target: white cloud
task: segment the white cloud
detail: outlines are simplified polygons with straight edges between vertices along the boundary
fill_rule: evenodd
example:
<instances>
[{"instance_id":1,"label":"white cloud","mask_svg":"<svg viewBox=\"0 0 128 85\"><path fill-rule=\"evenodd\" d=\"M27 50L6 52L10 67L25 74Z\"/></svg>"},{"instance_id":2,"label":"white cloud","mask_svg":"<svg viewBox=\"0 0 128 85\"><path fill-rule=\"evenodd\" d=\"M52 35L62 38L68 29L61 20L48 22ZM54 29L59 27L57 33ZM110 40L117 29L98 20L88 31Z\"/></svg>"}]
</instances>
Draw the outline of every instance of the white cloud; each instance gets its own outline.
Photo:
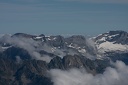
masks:
<instances>
[{"instance_id":1,"label":"white cloud","mask_svg":"<svg viewBox=\"0 0 128 85\"><path fill-rule=\"evenodd\" d=\"M49 62L50 61L50 57L47 56L47 57L42 56L38 51L38 50L42 49L41 46L42 48L41 44L42 45L40 42L34 41L34 40L30 38L28 39L29 38L17 37L12 37L8 35L6 35L0 38L1 43L2 42L12 44L12 46L16 46L24 49L27 51L29 51L27 52L31 55L32 59L41 60L45 60L43 61ZM19 62L21 60L19 56L17 57L16 55L17 62ZM0 51L2 49L0 45Z\"/></svg>"},{"instance_id":2,"label":"white cloud","mask_svg":"<svg viewBox=\"0 0 128 85\"><path fill-rule=\"evenodd\" d=\"M4 51L3 50L1 45L0 48L0 52Z\"/></svg>"},{"instance_id":3,"label":"white cloud","mask_svg":"<svg viewBox=\"0 0 128 85\"><path fill-rule=\"evenodd\" d=\"M50 59L54 59L53 58L47 55L44 55L40 58L43 60L47 62L48 63L52 60Z\"/></svg>"},{"instance_id":4,"label":"white cloud","mask_svg":"<svg viewBox=\"0 0 128 85\"><path fill-rule=\"evenodd\" d=\"M22 61L23 60L19 57L21 56L16 56L16 61L17 63L21 63Z\"/></svg>"},{"instance_id":5,"label":"white cloud","mask_svg":"<svg viewBox=\"0 0 128 85\"><path fill-rule=\"evenodd\" d=\"M55 69L52 69L50 72L52 80L54 83L54 85L128 85L128 80L127 82L128 76L128 66L126 66L123 62L119 61L117 61L114 66L116 67L114 68L108 67L103 74L99 74L95 75L95 76L89 73L88 73L84 70L77 69L73 69L66 71L59 70Z\"/></svg>"}]
</instances>

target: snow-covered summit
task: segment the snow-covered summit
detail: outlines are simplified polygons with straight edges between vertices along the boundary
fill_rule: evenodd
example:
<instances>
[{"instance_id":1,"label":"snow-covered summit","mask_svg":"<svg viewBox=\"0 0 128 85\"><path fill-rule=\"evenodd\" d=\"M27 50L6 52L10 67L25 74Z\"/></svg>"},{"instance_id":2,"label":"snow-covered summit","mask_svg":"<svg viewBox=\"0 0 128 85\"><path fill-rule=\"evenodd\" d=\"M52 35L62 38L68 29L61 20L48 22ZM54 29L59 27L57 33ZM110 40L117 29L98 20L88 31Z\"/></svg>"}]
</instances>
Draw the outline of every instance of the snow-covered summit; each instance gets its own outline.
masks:
<instances>
[{"instance_id":1,"label":"snow-covered summit","mask_svg":"<svg viewBox=\"0 0 128 85\"><path fill-rule=\"evenodd\" d=\"M94 40L97 47L98 51L103 53L108 52L119 51L123 52L121 51L125 52L128 51L128 33L124 31L109 31L111 32L104 33L97 36Z\"/></svg>"}]
</instances>

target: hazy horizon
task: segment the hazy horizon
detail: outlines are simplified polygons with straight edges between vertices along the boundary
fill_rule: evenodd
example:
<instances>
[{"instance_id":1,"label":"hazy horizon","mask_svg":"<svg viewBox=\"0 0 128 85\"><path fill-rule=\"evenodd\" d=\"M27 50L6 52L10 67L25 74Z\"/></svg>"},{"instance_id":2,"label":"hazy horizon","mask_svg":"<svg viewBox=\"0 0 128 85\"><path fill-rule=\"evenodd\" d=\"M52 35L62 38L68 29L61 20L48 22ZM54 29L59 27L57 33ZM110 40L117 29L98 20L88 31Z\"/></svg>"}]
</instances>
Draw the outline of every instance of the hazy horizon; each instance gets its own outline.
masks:
<instances>
[{"instance_id":1,"label":"hazy horizon","mask_svg":"<svg viewBox=\"0 0 128 85\"><path fill-rule=\"evenodd\" d=\"M94 36L99 34L113 30L121 30L128 31L128 1L124 0L120 1L120 0L93 0L48 0L50 1L44 0L0 0L0 34L12 34L22 32L22 33L35 34L51 34L55 35L62 34L75 34L90 35Z\"/></svg>"}]
</instances>

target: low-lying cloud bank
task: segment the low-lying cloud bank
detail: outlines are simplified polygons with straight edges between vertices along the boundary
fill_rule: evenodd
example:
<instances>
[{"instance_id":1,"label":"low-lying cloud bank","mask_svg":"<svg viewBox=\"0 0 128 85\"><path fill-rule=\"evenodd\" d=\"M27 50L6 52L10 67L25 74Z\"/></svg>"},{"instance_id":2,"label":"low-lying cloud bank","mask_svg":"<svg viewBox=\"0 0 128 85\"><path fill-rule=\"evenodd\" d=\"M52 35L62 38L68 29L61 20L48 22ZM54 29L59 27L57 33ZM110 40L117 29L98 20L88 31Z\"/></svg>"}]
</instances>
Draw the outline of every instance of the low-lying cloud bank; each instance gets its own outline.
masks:
<instances>
[{"instance_id":1,"label":"low-lying cloud bank","mask_svg":"<svg viewBox=\"0 0 128 85\"><path fill-rule=\"evenodd\" d=\"M108 67L103 74L99 74L95 75L95 76L89 73L88 73L84 70L76 69L72 69L67 71L57 70L59 69L54 69L50 70L50 74L53 82L54 82L54 85L128 85L128 66L126 66L122 61L118 61L114 64L115 68Z\"/></svg>"},{"instance_id":2,"label":"low-lying cloud bank","mask_svg":"<svg viewBox=\"0 0 128 85\"><path fill-rule=\"evenodd\" d=\"M28 52L31 56L33 59L39 60L43 60L47 62L50 62L51 58L48 56L47 57L43 55L43 57L38 51L42 49L42 47L41 49L42 45L41 42L38 42L30 38L18 37L11 37L10 35L6 35L0 38L0 42L4 42L5 43L11 44L11 46L14 46L22 48L26 50L27 52L28 50ZM0 45L0 51L2 49ZM19 56L18 60L20 58Z\"/></svg>"}]
</instances>

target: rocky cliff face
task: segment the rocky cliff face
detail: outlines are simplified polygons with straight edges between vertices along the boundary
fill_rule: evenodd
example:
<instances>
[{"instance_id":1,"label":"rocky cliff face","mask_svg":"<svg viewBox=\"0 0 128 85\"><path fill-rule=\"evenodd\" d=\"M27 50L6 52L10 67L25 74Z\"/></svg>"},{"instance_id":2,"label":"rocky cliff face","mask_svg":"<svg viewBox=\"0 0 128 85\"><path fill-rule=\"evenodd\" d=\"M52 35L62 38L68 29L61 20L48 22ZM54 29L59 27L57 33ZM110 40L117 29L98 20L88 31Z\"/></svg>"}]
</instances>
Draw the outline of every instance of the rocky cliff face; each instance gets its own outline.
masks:
<instances>
[{"instance_id":1,"label":"rocky cliff face","mask_svg":"<svg viewBox=\"0 0 128 85\"><path fill-rule=\"evenodd\" d=\"M67 55L69 56L65 56L62 60L60 57L56 57L52 59L49 63L47 63L41 60L22 60L22 62L18 63L12 60L8 59L1 58L0 61L1 62L0 67L0 84L3 85L53 85L53 84L48 75L47 71L51 69L58 69L67 70L73 68L84 68L89 72L93 74L100 73L102 73L107 66L109 66L109 61L106 62L108 63L104 63L104 61L96 60L93 61L89 59L83 58L77 55L73 56Z\"/></svg>"}]
</instances>

